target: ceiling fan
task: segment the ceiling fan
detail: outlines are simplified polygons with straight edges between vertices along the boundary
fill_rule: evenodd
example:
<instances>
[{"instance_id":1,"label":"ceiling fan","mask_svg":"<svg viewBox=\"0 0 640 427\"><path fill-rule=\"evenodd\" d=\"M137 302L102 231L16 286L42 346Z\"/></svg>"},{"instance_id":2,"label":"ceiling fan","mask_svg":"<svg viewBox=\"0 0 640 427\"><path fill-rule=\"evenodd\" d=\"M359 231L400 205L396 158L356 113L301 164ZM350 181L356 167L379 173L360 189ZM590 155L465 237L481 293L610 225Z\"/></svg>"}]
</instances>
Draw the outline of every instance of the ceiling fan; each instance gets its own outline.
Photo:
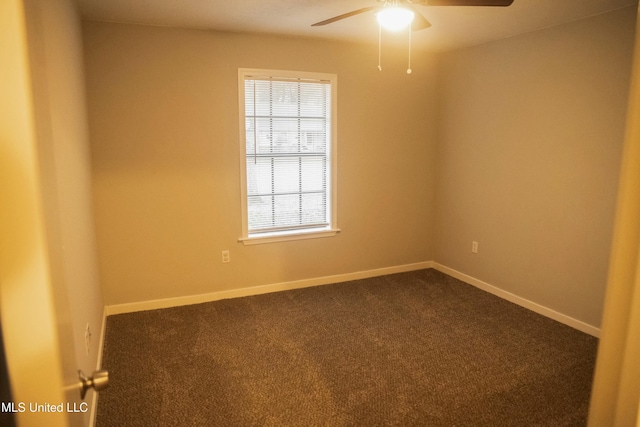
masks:
<instances>
[{"instance_id":1,"label":"ceiling fan","mask_svg":"<svg viewBox=\"0 0 640 427\"><path fill-rule=\"evenodd\" d=\"M490 6L503 7L510 6L514 0L376 0L384 5L366 7L349 12L312 24L312 26L323 26L340 20L371 11L377 14L379 22L383 19L381 17L389 11L394 11L388 15L393 15L400 21L396 21L396 29L407 28L410 24L413 31L417 31L425 29L431 26L429 22L417 9L414 5L433 6Z\"/></svg>"},{"instance_id":2,"label":"ceiling fan","mask_svg":"<svg viewBox=\"0 0 640 427\"><path fill-rule=\"evenodd\" d=\"M431 26L429 22L418 10L414 5L431 6L492 6L503 7L510 6L514 0L376 0L383 5L366 7L349 12L312 24L312 26L322 26L357 15L368 12L375 12L379 25L378 48L378 70L382 71L381 60L382 28L394 31L398 31L411 27L411 31L409 31L409 61L407 70L407 74L411 74L411 32L425 29Z\"/></svg>"}]
</instances>

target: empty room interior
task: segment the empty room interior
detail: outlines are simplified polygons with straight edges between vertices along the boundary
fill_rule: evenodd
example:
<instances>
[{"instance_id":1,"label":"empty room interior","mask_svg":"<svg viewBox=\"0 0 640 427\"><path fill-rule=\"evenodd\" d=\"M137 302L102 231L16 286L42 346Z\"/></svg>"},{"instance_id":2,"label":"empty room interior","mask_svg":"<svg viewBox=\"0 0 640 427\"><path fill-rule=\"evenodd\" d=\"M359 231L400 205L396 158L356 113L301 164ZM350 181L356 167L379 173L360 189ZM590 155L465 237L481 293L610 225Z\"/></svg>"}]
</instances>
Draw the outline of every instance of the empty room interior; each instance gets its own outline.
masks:
<instances>
[{"instance_id":1,"label":"empty room interior","mask_svg":"<svg viewBox=\"0 0 640 427\"><path fill-rule=\"evenodd\" d=\"M2 106L0 286L4 373L2 416L12 425L434 425L548 425L633 426L639 423L640 370L633 361L640 357L639 215L638 66L634 61L638 4L633 0L514 0L511 5L478 6L484 1L399 1L268 1L8 0L1 4ZM414 11L418 30L387 34L374 15L394 3ZM101 368L109 371L109 386L80 395L79 372L98 375ZM291 209L305 212L290 224Z\"/></svg>"}]
</instances>

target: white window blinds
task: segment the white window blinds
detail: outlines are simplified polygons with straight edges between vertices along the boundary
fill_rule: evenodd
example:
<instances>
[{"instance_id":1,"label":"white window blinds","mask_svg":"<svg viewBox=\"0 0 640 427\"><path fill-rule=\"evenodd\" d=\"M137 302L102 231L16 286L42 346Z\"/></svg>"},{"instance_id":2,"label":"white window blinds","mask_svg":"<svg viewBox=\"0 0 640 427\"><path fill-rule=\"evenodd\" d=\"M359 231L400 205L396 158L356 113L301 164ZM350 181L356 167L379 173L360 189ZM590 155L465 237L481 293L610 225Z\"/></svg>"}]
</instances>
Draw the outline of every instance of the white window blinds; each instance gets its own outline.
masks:
<instances>
[{"instance_id":1,"label":"white window blinds","mask_svg":"<svg viewBox=\"0 0 640 427\"><path fill-rule=\"evenodd\" d=\"M331 122L332 94L331 81L321 79L244 75L244 103L245 145L246 225L248 234L281 232L295 230L326 229L331 227Z\"/></svg>"}]
</instances>

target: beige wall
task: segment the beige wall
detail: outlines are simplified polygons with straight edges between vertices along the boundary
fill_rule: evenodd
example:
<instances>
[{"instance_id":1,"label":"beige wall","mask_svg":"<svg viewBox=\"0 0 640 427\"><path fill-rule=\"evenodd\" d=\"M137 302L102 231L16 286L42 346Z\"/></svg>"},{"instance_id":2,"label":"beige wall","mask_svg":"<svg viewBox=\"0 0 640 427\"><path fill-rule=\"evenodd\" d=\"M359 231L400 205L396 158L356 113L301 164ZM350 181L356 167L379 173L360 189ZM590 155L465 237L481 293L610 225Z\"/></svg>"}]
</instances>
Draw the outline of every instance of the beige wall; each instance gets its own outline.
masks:
<instances>
[{"instance_id":1,"label":"beige wall","mask_svg":"<svg viewBox=\"0 0 640 427\"><path fill-rule=\"evenodd\" d=\"M29 49L32 63L31 76L38 147L38 160L42 185L42 203L49 250L49 259L59 326L72 332L68 342L62 329L59 337L66 369L66 384L76 384L78 368L90 375L97 367L100 349L100 337L103 326L104 306L99 280L92 206L91 174L85 94L81 29L80 20L72 0L59 0L54 2L28 1ZM85 334L87 324L91 330L90 346L87 354ZM88 425L91 413L86 412L84 425ZM95 394L89 392L87 401L92 402Z\"/></svg>"},{"instance_id":2,"label":"beige wall","mask_svg":"<svg viewBox=\"0 0 640 427\"><path fill-rule=\"evenodd\" d=\"M377 47L309 40L91 22L84 22L84 33L95 206L101 277L106 305L191 295L347 273L425 261L434 258L431 238L434 156L435 57L414 55L411 75L406 75L406 53L385 52L382 73L377 70ZM237 78L238 67L281 69L336 73L338 77L338 227L343 230L337 237L251 246L237 242L241 234ZM221 264L221 251L229 249L232 258L229 264Z\"/></svg>"},{"instance_id":3,"label":"beige wall","mask_svg":"<svg viewBox=\"0 0 640 427\"><path fill-rule=\"evenodd\" d=\"M441 64L435 232L436 261L527 299L599 328L606 281L631 63L636 8L625 9L564 25L443 55ZM471 241L479 241L479 254L471 254Z\"/></svg>"},{"instance_id":4,"label":"beige wall","mask_svg":"<svg viewBox=\"0 0 640 427\"><path fill-rule=\"evenodd\" d=\"M37 67L33 70L34 96L40 132L39 145L39 158L45 190L44 198L46 205L51 244L60 274L61 285L65 288L71 312L71 320L76 340L75 353L79 366L89 374L95 369L98 358L98 344L102 327L104 306L99 280L92 205L91 172L84 79L82 42L80 20L72 0L59 0L55 2L37 2L40 8L41 40L34 40L32 50ZM88 356L85 347L85 331L88 323L93 336Z\"/></svg>"},{"instance_id":5,"label":"beige wall","mask_svg":"<svg viewBox=\"0 0 640 427\"><path fill-rule=\"evenodd\" d=\"M432 260L592 326L600 326L625 116L636 9L627 8L568 24L441 55L414 54L413 75L405 75L405 52L385 52L384 72L377 72L377 47L310 40L92 22L84 22L85 55L101 280L108 305L184 296L340 274ZM237 97L238 67L292 69L339 74L338 226L344 231L334 238L245 247L240 242L240 217ZM231 250L231 264L220 263L220 250ZM473 240L480 242L479 254L470 253Z\"/></svg>"}]
</instances>

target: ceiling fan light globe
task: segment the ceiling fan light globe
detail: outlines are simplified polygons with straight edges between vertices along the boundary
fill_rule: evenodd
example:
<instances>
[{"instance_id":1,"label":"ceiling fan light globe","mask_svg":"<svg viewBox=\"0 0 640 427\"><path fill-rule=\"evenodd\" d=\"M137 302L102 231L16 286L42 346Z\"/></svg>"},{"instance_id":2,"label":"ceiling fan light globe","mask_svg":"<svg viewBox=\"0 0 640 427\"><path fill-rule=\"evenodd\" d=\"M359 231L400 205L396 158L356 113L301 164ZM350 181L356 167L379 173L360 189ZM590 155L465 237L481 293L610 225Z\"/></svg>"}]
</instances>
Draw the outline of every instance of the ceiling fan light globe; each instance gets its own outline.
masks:
<instances>
[{"instance_id":1,"label":"ceiling fan light globe","mask_svg":"<svg viewBox=\"0 0 640 427\"><path fill-rule=\"evenodd\" d=\"M376 16L378 21L382 27L390 31L400 31L410 26L414 18L414 12L405 8L394 6L390 6L382 9Z\"/></svg>"}]
</instances>

